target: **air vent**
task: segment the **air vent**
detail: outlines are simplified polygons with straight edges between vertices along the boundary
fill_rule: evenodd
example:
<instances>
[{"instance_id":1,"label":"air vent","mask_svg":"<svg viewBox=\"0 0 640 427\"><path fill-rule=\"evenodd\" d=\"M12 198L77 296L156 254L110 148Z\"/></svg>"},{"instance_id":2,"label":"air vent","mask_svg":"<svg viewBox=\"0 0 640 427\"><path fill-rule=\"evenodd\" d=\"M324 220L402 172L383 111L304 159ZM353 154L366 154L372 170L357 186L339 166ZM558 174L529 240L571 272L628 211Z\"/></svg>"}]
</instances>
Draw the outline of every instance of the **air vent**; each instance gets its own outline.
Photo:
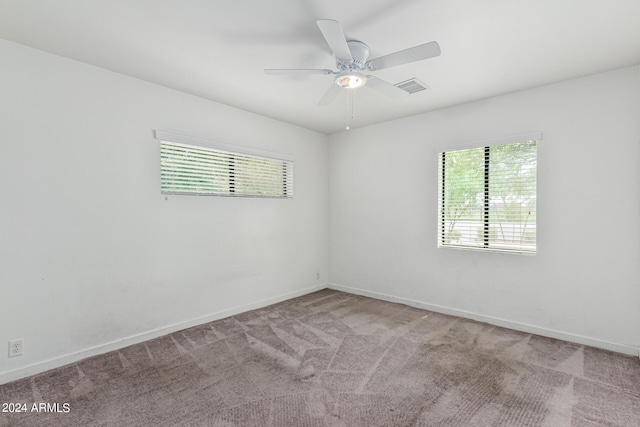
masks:
<instances>
[{"instance_id":1,"label":"air vent","mask_svg":"<svg viewBox=\"0 0 640 427\"><path fill-rule=\"evenodd\" d=\"M394 85L410 94L416 93L430 88L416 78L413 78L396 84Z\"/></svg>"}]
</instances>

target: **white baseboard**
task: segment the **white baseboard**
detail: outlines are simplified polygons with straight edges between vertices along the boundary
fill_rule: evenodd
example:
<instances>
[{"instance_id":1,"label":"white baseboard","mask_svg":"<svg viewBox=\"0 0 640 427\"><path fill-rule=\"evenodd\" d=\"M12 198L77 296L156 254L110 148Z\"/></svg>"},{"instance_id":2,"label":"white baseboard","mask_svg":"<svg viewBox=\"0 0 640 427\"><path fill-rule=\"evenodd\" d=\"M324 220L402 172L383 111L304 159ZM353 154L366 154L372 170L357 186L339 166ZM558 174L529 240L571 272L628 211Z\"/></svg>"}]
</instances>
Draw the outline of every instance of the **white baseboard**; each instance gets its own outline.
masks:
<instances>
[{"instance_id":1,"label":"white baseboard","mask_svg":"<svg viewBox=\"0 0 640 427\"><path fill-rule=\"evenodd\" d=\"M471 319L482 322L519 331L567 341L612 351L633 356L640 357L640 348L628 345L615 343L570 333L512 321L458 309L390 295L337 284L328 284L328 288L353 294L365 296L386 301L399 303L435 312Z\"/></svg>"},{"instance_id":2,"label":"white baseboard","mask_svg":"<svg viewBox=\"0 0 640 427\"><path fill-rule=\"evenodd\" d=\"M23 367L10 371L0 372L0 385L9 382L70 364L86 358L116 350L188 328L221 319L248 311L268 306L283 301L311 293L326 288L326 284L312 286L304 289L257 301L252 303L200 317L166 326L95 346Z\"/></svg>"}]
</instances>

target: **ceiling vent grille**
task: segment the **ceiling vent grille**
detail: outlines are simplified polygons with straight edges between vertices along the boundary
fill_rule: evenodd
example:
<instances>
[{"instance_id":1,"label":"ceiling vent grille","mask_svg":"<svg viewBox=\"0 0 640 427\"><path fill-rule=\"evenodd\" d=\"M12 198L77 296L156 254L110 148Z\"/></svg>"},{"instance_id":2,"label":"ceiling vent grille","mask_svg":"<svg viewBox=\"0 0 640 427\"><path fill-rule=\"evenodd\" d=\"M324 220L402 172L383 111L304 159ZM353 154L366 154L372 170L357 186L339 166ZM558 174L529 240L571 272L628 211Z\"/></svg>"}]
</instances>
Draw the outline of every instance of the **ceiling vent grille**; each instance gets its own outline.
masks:
<instances>
[{"instance_id":1,"label":"ceiling vent grille","mask_svg":"<svg viewBox=\"0 0 640 427\"><path fill-rule=\"evenodd\" d=\"M396 84L394 85L410 94L416 93L430 88L416 78L413 78Z\"/></svg>"}]
</instances>

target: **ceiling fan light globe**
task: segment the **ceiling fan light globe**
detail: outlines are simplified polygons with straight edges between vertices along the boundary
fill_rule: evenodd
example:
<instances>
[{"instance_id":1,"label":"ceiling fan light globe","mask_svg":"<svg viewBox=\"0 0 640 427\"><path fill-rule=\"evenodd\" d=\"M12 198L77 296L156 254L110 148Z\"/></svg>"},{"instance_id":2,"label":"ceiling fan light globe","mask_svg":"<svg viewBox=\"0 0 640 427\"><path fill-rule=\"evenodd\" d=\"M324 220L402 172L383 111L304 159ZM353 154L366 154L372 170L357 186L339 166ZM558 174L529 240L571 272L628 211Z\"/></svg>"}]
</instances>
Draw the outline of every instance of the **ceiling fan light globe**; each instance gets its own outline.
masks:
<instances>
[{"instance_id":1,"label":"ceiling fan light globe","mask_svg":"<svg viewBox=\"0 0 640 427\"><path fill-rule=\"evenodd\" d=\"M364 86L366 82L366 77L358 73L344 73L346 74L341 74L337 77L335 81L337 85L343 88L355 89Z\"/></svg>"}]
</instances>

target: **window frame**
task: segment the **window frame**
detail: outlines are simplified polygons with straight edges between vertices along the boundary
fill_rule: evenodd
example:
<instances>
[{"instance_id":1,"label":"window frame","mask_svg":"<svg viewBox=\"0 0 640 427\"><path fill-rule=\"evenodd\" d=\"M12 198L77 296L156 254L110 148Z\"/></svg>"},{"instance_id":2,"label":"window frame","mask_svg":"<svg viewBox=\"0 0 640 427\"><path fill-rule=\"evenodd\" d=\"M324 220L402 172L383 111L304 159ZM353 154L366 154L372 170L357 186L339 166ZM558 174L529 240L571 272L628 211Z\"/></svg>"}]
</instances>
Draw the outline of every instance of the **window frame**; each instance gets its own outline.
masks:
<instances>
[{"instance_id":1,"label":"window frame","mask_svg":"<svg viewBox=\"0 0 640 427\"><path fill-rule=\"evenodd\" d=\"M294 156L288 154L266 151L211 139L193 136L170 131L154 130L154 138L158 140L159 160L159 170L161 178L160 193L165 196L178 195L232 197L290 199L294 198L293 185ZM161 152L163 143L188 147L198 150L209 151L222 158L226 158L228 162L228 168L220 168L227 171L229 175L228 190L224 191L174 191L162 189L162 162ZM282 165L282 195L240 192L236 189L240 182L236 178L239 163L243 160L248 160L275 162L274 166ZM250 180L244 184L252 184Z\"/></svg>"},{"instance_id":2,"label":"window frame","mask_svg":"<svg viewBox=\"0 0 640 427\"><path fill-rule=\"evenodd\" d=\"M530 132L504 137L438 147L437 152L438 167L437 172L437 182L438 186L437 193L438 200L437 207L437 224L438 228L437 235L437 248L465 250L494 253L506 253L524 255L536 255L538 251L537 226L536 218L536 231L535 246L533 250L525 250L522 246L512 249L490 246L489 237L491 224L496 222L490 220L489 197L490 189L488 183L489 162L487 154L490 147L531 141L536 141L536 176L535 180L536 192L535 197L538 198L537 181L538 159L538 150L542 137L542 132ZM445 228L447 223L445 218L446 202L445 192L446 164L441 156L449 152L484 148L484 177L485 183L483 187L484 193L482 211L482 219L483 245L461 245L446 243Z\"/></svg>"}]
</instances>

